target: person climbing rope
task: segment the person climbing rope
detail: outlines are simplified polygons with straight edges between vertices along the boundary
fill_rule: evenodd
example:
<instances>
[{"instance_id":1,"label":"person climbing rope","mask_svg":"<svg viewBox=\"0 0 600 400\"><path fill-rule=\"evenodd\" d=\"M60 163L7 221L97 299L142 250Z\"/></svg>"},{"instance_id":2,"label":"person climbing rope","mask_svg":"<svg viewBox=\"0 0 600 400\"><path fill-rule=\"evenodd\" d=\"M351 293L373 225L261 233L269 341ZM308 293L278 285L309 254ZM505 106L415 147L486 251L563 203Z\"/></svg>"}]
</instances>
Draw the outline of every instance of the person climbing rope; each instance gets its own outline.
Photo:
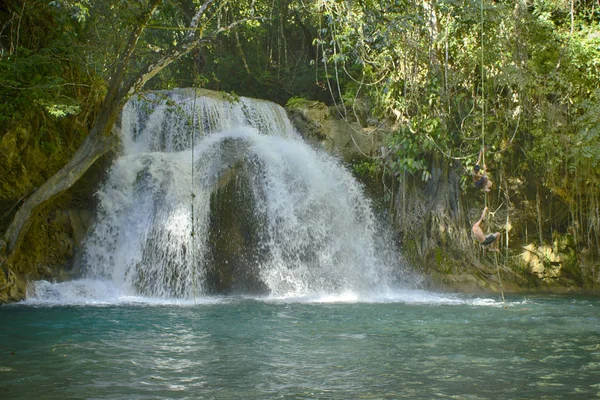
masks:
<instances>
[{"instance_id":1,"label":"person climbing rope","mask_svg":"<svg viewBox=\"0 0 600 400\"><path fill-rule=\"evenodd\" d=\"M488 246L496 242L496 246L490 246L489 251L499 251L497 239L500 237L500 232L496 232L491 234L486 237L481 227L481 224L485 218L488 209L487 205L483 211L481 217L472 227L472 231L476 239L480 242L482 246Z\"/></svg>"},{"instance_id":2,"label":"person climbing rope","mask_svg":"<svg viewBox=\"0 0 600 400\"><path fill-rule=\"evenodd\" d=\"M484 148L479 152L479 156L476 164L473 169L472 174L473 179L475 187L485 192L489 192L492 185L492 181L488 177L486 173L486 168L485 164L481 165L483 156Z\"/></svg>"}]
</instances>

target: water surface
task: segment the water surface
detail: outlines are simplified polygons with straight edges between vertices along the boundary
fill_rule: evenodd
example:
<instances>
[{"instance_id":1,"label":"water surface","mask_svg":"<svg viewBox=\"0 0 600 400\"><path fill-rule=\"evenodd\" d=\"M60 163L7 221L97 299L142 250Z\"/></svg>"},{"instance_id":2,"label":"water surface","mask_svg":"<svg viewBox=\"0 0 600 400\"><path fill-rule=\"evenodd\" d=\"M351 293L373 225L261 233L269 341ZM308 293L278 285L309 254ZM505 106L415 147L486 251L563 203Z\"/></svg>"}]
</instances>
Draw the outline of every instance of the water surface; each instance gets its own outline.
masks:
<instances>
[{"instance_id":1,"label":"water surface","mask_svg":"<svg viewBox=\"0 0 600 400\"><path fill-rule=\"evenodd\" d=\"M345 298L265 299L257 298L207 298L184 302L131 298L112 303L74 305L36 301L0 307L0 399L342 399L587 399L600 397L600 302L598 298L570 297L510 297L505 308L497 299L410 291L392 298L367 301Z\"/></svg>"}]
</instances>

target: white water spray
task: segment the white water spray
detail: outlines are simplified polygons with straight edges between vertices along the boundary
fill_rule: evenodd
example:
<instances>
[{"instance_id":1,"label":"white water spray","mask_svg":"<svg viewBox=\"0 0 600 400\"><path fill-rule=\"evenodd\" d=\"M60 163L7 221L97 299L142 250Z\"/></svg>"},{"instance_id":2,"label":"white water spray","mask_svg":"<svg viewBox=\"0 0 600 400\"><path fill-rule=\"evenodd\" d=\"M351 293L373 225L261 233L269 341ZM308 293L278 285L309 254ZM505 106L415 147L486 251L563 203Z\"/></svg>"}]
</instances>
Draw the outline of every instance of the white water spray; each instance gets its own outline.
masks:
<instances>
[{"instance_id":1,"label":"white water spray","mask_svg":"<svg viewBox=\"0 0 600 400\"><path fill-rule=\"evenodd\" d=\"M195 102L191 90L180 90L172 92L161 92L130 100L123 112L122 135L123 153L113 164L107 181L99 192L99 212L86 241L82 259L86 282L108 281L120 295L171 298L190 298L210 292L214 253L211 243L211 202L226 200L216 195L225 176L242 168L245 177L235 176L235 181L246 179L252 201L248 206L251 210L259 257L242 257L241 269L247 267L266 290L264 294L279 298L352 293L359 296L385 293L415 284L397 250L390 243L360 185L339 161L327 153L315 150L303 142L295 132L283 109L273 103L245 98L229 101L209 96L198 97ZM191 111L195 103L196 123L192 123ZM239 238L225 238L233 246ZM191 143L195 144L193 166ZM194 221L191 215L193 201Z\"/></svg>"}]
</instances>

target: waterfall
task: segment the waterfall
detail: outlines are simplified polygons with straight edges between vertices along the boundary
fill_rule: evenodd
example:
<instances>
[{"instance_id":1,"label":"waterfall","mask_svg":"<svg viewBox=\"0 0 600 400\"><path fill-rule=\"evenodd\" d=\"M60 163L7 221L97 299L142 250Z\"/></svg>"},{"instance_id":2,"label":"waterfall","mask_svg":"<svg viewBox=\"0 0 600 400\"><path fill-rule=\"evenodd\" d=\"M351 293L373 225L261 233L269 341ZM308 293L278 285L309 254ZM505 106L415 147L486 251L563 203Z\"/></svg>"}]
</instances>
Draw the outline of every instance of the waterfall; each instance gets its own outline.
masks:
<instances>
[{"instance_id":1,"label":"waterfall","mask_svg":"<svg viewBox=\"0 0 600 400\"><path fill-rule=\"evenodd\" d=\"M145 94L129 101L122 113L122 153L113 163L106 181L98 192L99 209L80 258L85 282L103 282L122 295L167 298L182 298L225 293L249 293L285 297L377 293L414 285L414 280L358 182L338 159L305 143L294 130L283 108L270 102L246 98L222 98L209 91L195 95L191 88Z\"/></svg>"}]
</instances>

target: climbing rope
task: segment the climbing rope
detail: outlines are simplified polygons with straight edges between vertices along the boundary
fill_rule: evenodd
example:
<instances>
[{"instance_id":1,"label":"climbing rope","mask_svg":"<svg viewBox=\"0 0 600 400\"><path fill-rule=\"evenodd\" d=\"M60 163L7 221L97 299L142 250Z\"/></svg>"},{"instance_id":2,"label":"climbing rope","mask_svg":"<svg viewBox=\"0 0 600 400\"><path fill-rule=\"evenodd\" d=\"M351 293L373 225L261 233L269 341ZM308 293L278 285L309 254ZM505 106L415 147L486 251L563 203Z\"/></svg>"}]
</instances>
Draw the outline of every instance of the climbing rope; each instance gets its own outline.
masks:
<instances>
[{"instance_id":1,"label":"climbing rope","mask_svg":"<svg viewBox=\"0 0 600 400\"><path fill-rule=\"evenodd\" d=\"M485 77L484 54L484 21L483 0L480 1L480 13L481 45L480 47L481 51L481 138L482 142L481 159L482 166L484 173L487 173L485 166L485 93ZM502 282L501 280L497 254L494 251L494 257L497 275L499 283L503 303L506 304L504 294ZM487 207L487 192L484 192L484 207Z\"/></svg>"},{"instance_id":2,"label":"climbing rope","mask_svg":"<svg viewBox=\"0 0 600 400\"><path fill-rule=\"evenodd\" d=\"M507 307L506 304L506 300L504 294L503 286L501 278L498 260L498 256L495 252L494 255L494 256L497 274L499 285L501 293L502 300L505 308Z\"/></svg>"},{"instance_id":3,"label":"climbing rope","mask_svg":"<svg viewBox=\"0 0 600 400\"><path fill-rule=\"evenodd\" d=\"M485 77L484 54L484 1L480 0L480 21L481 47L480 45L481 53L481 143L482 148L481 153L481 163L484 173L487 173L485 166L485 105ZM496 252L494 252L494 258L496 269L502 300L505 308L507 307L500 273L500 269L498 261L498 256ZM487 199L487 192L484 192L484 207L487 207L488 202ZM507 215L507 225L508 223L508 213Z\"/></svg>"},{"instance_id":4,"label":"climbing rope","mask_svg":"<svg viewBox=\"0 0 600 400\"><path fill-rule=\"evenodd\" d=\"M194 206L195 194L194 187L194 154L195 140L194 140L196 128L196 111L197 89L199 62L196 62L196 70L195 79L193 85L192 84L194 93L192 107L192 122L191 137L190 141L191 145L191 215L191 251L192 273L192 285L194 304L196 301L196 272L197 266L195 260L195 229Z\"/></svg>"},{"instance_id":5,"label":"climbing rope","mask_svg":"<svg viewBox=\"0 0 600 400\"><path fill-rule=\"evenodd\" d=\"M481 47L480 45L481 53L481 128L482 150L482 166L485 166L485 91L484 86L485 82L484 53L484 29L483 27L484 23L483 0L481 0L480 4L481 34ZM484 192L484 207L487 207L487 192Z\"/></svg>"}]
</instances>

